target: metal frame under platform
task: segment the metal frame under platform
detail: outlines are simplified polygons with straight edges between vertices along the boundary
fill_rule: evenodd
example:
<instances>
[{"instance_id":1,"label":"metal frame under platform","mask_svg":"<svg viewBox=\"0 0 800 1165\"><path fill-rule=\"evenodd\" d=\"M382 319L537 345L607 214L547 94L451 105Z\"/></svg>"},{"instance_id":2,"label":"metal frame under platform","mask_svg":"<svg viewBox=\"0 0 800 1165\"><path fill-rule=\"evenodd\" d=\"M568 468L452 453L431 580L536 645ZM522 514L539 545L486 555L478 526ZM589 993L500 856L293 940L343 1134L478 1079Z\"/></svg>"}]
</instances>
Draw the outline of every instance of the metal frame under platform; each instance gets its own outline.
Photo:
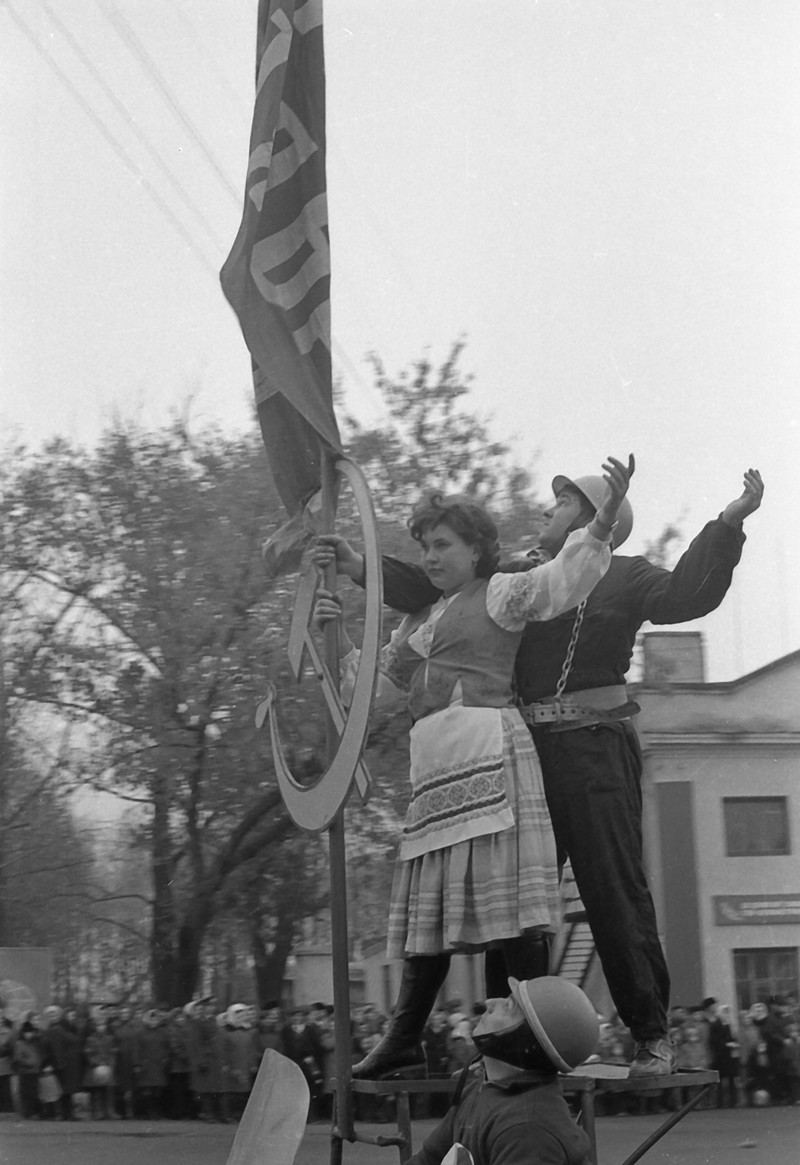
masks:
<instances>
[{"instance_id":1,"label":"metal frame under platform","mask_svg":"<svg viewBox=\"0 0 800 1165\"><path fill-rule=\"evenodd\" d=\"M593 1165L598 1165L594 1102L596 1095L624 1093L642 1095L689 1089L698 1090L682 1107L668 1116L656 1130L629 1155L621 1165L633 1165L676 1124L697 1106L719 1082L718 1072L709 1070L691 1070L658 1076L629 1078L627 1066L598 1063L582 1066L572 1074L559 1077L562 1091L566 1096L577 1095L580 1113L580 1122L590 1140Z\"/></svg>"},{"instance_id":2,"label":"metal frame under platform","mask_svg":"<svg viewBox=\"0 0 800 1165\"><path fill-rule=\"evenodd\" d=\"M597 1063L583 1066L575 1073L560 1076L559 1081L564 1095L578 1097L579 1121L590 1140L592 1165L598 1165L594 1102L597 1095L627 1093L637 1095L687 1089L698 1090L681 1108L670 1115L621 1165L633 1165L676 1124L692 1111L719 1081L718 1073L710 1070L684 1071L662 1076L629 1078L627 1066ZM402 1165L413 1155L412 1125L410 1107L410 1095L440 1094L454 1092L458 1076L443 1079L370 1081L357 1079L351 1082L352 1093L394 1098L397 1106L397 1134L372 1136L355 1131L355 1140L383 1147L397 1147ZM341 1165L344 1139L340 1130L335 1126L332 1130L331 1165Z\"/></svg>"}]
</instances>

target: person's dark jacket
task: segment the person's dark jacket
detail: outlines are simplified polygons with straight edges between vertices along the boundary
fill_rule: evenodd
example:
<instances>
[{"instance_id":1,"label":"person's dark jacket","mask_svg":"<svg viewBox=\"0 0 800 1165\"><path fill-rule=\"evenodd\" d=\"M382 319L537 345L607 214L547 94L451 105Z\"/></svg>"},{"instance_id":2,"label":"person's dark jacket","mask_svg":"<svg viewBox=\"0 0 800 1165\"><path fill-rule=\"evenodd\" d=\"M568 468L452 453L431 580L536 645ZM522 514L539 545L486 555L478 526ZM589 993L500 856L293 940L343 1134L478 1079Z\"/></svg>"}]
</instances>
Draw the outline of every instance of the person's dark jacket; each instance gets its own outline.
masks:
<instances>
[{"instance_id":1,"label":"person's dark jacket","mask_svg":"<svg viewBox=\"0 0 800 1165\"><path fill-rule=\"evenodd\" d=\"M485 1081L483 1066L470 1073L471 1077L457 1106L451 1108L443 1120L426 1139L421 1148L406 1165L439 1165L454 1143L461 1143L472 1155L475 1165L589 1165L590 1145L587 1135L575 1122L564 1099L556 1076L537 1079L534 1073L519 1073L513 1082L496 1085Z\"/></svg>"},{"instance_id":2,"label":"person's dark jacket","mask_svg":"<svg viewBox=\"0 0 800 1165\"><path fill-rule=\"evenodd\" d=\"M319 1029L313 1024L306 1024L301 1032L297 1032L289 1025L285 1026L282 1033L285 1055L299 1065L309 1080L315 1084L322 1075L324 1064L324 1050Z\"/></svg>"},{"instance_id":3,"label":"person's dark jacket","mask_svg":"<svg viewBox=\"0 0 800 1165\"><path fill-rule=\"evenodd\" d=\"M64 1094L71 1095L83 1088L84 1060L84 1037L71 1022L64 1018L48 1028L43 1039L45 1058L53 1066Z\"/></svg>"}]
</instances>

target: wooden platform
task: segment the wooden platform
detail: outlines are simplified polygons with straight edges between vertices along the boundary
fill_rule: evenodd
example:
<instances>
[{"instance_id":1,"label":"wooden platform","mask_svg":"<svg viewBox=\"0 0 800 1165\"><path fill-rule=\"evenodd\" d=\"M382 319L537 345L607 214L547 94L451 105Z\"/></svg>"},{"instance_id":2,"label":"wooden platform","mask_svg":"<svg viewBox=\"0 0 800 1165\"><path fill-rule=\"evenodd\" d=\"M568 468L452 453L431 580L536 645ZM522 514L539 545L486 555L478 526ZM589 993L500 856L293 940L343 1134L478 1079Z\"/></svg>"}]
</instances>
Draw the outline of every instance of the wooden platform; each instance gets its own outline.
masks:
<instances>
[{"instance_id":1,"label":"wooden platform","mask_svg":"<svg viewBox=\"0 0 800 1165\"><path fill-rule=\"evenodd\" d=\"M579 1121L590 1139L593 1165L598 1165L594 1102L597 1095L612 1093L646 1094L691 1089L695 1093L680 1109L674 1112L623 1162L613 1165L633 1165L671 1128L688 1114L719 1081L718 1073L706 1070L684 1071L662 1076L628 1078L628 1065L608 1064L599 1062L582 1066L571 1074L558 1076L564 1096L576 1096L579 1110ZM351 1082L352 1093L394 1098L397 1106L397 1133L373 1137L357 1134L357 1139L381 1146L398 1148L401 1165L413 1155L413 1148L410 1097L416 1095L453 1093L459 1079L457 1075L448 1078L408 1080L356 1080ZM333 1128L331 1160L334 1165L342 1160L342 1139L338 1129Z\"/></svg>"}]
</instances>

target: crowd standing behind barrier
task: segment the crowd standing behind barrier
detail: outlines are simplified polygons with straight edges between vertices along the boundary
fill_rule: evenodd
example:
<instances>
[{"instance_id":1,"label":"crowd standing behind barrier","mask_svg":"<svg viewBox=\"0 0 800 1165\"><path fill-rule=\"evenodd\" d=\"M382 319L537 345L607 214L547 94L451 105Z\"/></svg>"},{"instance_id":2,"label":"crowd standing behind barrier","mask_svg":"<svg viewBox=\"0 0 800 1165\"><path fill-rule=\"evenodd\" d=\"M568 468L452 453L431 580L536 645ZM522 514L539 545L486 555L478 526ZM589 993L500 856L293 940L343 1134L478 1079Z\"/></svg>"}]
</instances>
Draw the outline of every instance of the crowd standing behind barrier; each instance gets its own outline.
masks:
<instances>
[{"instance_id":1,"label":"crowd standing behind barrier","mask_svg":"<svg viewBox=\"0 0 800 1165\"><path fill-rule=\"evenodd\" d=\"M30 1012L15 1023L0 1012L0 1112L31 1120L196 1120L227 1123L239 1120L266 1049L271 1048L297 1062L308 1081L311 1097L310 1122L331 1119L334 1084L334 1008L321 1003L285 1009L273 1003L262 1008L238 1003L219 1013L214 999L203 997L179 1009L157 1007L145 1010L120 1006L51 1006L40 1015ZM721 1107L800 1104L800 1010L794 997L772 996L733 1017L729 1008L710 998L692 1008L674 1007L670 1014L670 1035L676 1049L678 1068L712 1068L720 1074L717 1095L704 1103ZM447 1077L459 1071L476 1053L470 1034L484 1007L477 1003L469 1016L457 1001L433 1011L423 1037L430 1076ZM612 1094L598 1100L598 1113L642 1113L674 1108L688 1097L665 1093ZM356 1063L379 1042L389 1020L372 1004L352 1008L352 1057ZM630 1034L617 1018L601 1021L601 1038L594 1060L628 1065L634 1047ZM356 1095L357 1120L386 1122L394 1116L390 1098ZM445 1094L415 1097L415 1117L441 1117L449 1102Z\"/></svg>"}]
</instances>

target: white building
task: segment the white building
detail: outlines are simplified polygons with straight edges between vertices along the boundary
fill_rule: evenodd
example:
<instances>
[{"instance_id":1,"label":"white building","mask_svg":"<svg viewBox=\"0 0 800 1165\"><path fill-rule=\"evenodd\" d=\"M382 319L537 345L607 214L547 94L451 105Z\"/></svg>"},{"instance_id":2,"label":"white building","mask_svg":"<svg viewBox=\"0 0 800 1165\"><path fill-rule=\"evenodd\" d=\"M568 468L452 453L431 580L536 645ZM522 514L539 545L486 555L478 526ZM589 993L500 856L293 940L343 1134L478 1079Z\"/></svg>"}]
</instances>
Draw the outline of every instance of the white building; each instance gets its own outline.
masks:
<instances>
[{"instance_id":1,"label":"white building","mask_svg":"<svg viewBox=\"0 0 800 1165\"><path fill-rule=\"evenodd\" d=\"M645 636L645 674L635 693L642 710L637 722L644 752L644 821L646 858L672 981L672 1002L689 1006L711 995L739 1010L773 993L799 994L798 955L800 935L800 652L795 652L733 682L703 682L703 646L700 632L656 632Z\"/></svg>"}]
</instances>

